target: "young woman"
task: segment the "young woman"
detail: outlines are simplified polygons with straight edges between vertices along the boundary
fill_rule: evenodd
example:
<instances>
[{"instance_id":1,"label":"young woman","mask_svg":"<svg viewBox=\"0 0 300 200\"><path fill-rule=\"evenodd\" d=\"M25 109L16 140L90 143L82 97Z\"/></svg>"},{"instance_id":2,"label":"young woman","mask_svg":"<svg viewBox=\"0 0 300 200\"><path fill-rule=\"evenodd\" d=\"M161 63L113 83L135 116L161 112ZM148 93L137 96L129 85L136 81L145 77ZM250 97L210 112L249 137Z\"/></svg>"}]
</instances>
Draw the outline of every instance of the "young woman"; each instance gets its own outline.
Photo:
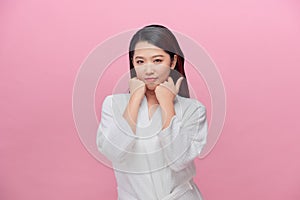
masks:
<instances>
[{"instance_id":1,"label":"young woman","mask_svg":"<svg viewBox=\"0 0 300 200\"><path fill-rule=\"evenodd\" d=\"M197 186L192 180L196 173L194 159L199 155L206 142L207 128L206 109L199 101L189 98L189 94L184 69L184 56L173 33L165 27L160 25L149 25L139 30L131 40L129 50L129 58L131 73L129 84L130 94L117 94L106 97L103 103L101 119L97 134L97 145L100 152L112 162L118 187L118 200L201 200L202 196Z\"/></svg>"}]
</instances>

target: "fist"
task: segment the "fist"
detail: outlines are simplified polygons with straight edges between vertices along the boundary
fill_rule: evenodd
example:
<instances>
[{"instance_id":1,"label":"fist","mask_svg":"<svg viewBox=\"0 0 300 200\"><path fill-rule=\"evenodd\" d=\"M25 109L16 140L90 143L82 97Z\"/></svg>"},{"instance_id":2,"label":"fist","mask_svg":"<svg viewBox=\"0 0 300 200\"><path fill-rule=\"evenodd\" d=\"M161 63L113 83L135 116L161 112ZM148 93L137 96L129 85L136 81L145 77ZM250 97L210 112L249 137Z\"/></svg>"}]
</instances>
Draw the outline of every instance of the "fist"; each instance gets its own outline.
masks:
<instances>
[{"instance_id":1,"label":"fist","mask_svg":"<svg viewBox=\"0 0 300 200\"><path fill-rule=\"evenodd\" d=\"M136 77L133 78L129 80L129 85L130 95L132 96L136 96L140 98L143 98L145 94L146 90L146 87L144 82L140 80Z\"/></svg>"},{"instance_id":2,"label":"fist","mask_svg":"<svg viewBox=\"0 0 300 200\"><path fill-rule=\"evenodd\" d=\"M173 103L175 96L178 94L180 86L183 80L183 77L180 77L174 85L174 83L173 79L170 77L169 76L167 80L156 87L155 92L157 98L159 103L161 104L168 103Z\"/></svg>"}]
</instances>

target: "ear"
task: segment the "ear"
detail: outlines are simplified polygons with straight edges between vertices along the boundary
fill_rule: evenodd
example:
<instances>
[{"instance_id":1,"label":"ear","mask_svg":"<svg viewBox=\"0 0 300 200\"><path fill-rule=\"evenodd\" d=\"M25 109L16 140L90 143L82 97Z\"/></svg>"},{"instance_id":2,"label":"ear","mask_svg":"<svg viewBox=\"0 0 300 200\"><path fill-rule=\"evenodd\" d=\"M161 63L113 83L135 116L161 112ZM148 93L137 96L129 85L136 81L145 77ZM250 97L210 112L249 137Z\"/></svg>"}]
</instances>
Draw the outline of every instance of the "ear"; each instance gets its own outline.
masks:
<instances>
[{"instance_id":1,"label":"ear","mask_svg":"<svg viewBox=\"0 0 300 200\"><path fill-rule=\"evenodd\" d=\"M174 69L176 65L177 61L177 55L175 54L172 61L171 65L171 69Z\"/></svg>"}]
</instances>

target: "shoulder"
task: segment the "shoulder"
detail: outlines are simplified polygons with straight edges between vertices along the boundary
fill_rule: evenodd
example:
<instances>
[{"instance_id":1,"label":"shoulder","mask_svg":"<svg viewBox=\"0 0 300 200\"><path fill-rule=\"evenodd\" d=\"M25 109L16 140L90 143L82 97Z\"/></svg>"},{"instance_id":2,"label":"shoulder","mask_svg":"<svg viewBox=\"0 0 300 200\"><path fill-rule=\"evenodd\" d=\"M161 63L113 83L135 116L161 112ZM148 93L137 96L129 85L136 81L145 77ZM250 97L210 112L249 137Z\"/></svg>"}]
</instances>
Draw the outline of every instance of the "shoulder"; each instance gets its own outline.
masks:
<instances>
[{"instance_id":1,"label":"shoulder","mask_svg":"<svg viewBox=\"0 0 300 200\"><path fill-rule=\"evenodd\" d=\"M175 105L176 113L181 114L179 115L183 118L181 119L189 119L192 117L197 117L201 116L206 115L206 108L201 102L196 99L183 97L177 95L175 101Z\"/></svg>"},{"instance_id":2,"label":"shoulder","mask_svg":"<svg viewBox=\"0 0 300 200\"><path fill-rule=\"evenodd\" d=\"M182 108L183 109L206 109L205 107L199 100L191 98L182 97L178 95L177 94L175 101L175 103L180 104L180 105Z\"/></svg>"},{"instance_id":3,"label":"shoulder","mask_svg":"<svg viewBox=\"0 0 300 200\"><path fill-rule=\"evenodd\" d=\"M105 97L104 102L108 102L122 100L128 100L130 96L130 94L111 94L113 95L109 95Z\"/></svg>"},{"instance_id":4,"label":"shoulder","mask_svg":"<svg viewBox=\"0 0 300 200\"><path fill-rule=\"evenodd\" d=\"M102 107L102 108L113 107L117 107L121 108L127 105L128 102L130 97L130 94L114 94L106 96L103 102Z\"/></svg>"}]
</instances>

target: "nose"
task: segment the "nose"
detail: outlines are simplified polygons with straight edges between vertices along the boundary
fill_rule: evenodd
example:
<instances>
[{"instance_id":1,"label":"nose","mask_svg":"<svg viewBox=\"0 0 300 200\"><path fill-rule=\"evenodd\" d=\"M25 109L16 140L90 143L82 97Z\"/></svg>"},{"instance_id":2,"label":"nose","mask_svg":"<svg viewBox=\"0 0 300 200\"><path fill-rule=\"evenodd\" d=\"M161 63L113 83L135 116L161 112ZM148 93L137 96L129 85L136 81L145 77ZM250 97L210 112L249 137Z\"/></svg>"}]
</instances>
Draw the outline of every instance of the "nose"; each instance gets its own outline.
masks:
<instances>
[{"instance_id":1,"label":"nose","mask_svg":"<svg viewBox=\"0 0 300 200\"><path fill-rule=\"evenodd\" d=\"M145 67L145 74L149 75L147 74L153 74L154 72L153 65L151 64L146 64Z\"/></svg>"}]
</instances>

